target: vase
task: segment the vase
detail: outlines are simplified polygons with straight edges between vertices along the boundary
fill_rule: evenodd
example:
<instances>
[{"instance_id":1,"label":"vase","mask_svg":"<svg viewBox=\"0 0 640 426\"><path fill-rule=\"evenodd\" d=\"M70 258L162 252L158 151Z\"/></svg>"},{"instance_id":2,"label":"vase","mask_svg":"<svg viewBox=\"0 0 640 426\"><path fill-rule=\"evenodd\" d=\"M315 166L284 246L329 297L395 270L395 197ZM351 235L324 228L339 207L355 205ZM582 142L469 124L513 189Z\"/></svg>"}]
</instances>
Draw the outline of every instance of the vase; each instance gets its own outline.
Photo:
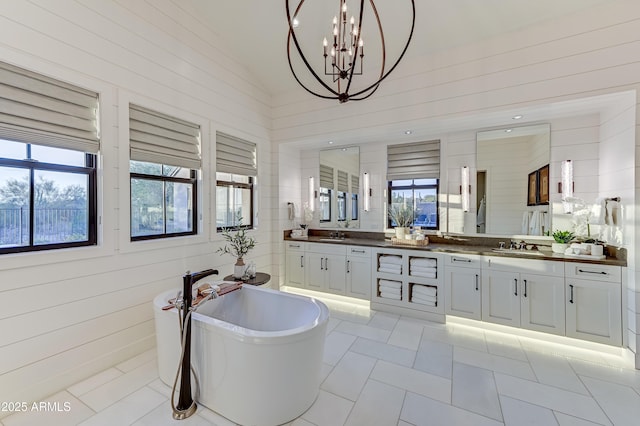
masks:
<instances>
[{"instance_id":1,"label":"vase","mask_svg":"<svg viewBox=\"0 0 640 426\"><path fill-rule=\"evenodd\" d=\"M405 239L406 229L405 227L395 227L396 238L399 239Z\"/></svg>"},{"instance_id":2,"label":"vase","mask_svg":"<svg viewBox=\"0 0 640 426\"><path fill-rule=\"evenodd\" d=\"M242 278L245 272L246 268L245 264L242 257L238 257L236 262L234 266L234 270L233 277L237 279L238 279Z\"/></svg>"},{"instance_id":3,"label":"vase","mask_svg":"<svg viewBox=\"0 0 640 426\"><path fill-rule=\"evenodd\" d=\"M555 242L551 244L551 246L552 252L557 253L564 254L566 249L569 247L569 244L565 243L559 243Z\"/></svg>"}]
</instances>

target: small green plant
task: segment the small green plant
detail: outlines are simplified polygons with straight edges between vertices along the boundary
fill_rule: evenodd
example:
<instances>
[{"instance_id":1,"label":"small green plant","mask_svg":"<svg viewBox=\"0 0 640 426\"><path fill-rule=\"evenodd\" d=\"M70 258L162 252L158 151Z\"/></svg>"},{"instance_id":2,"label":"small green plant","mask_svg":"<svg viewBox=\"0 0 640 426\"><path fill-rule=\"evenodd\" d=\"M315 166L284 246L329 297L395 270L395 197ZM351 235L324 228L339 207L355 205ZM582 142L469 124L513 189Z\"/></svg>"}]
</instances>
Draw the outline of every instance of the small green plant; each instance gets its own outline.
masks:
<instances>
[{"instance_id":1,"label":"small green plant","mask_svg":"<svg viewBox=\"0 0 640 426\"><path fill-rule=\"evenodd\" d=\"M218 248L216 252L224 254L230 254L237 258L243 258L251 249L255 247L256 242L254 238L247 235L245 228L241 228L233 233L231 229L225 228L222 232L223 239L229 244ZM241 226L243 218L238 214L235 221Z\"/></svg>"},{"instance_id":2,"label":"small green plant","mask_svg":"<svg viewBox=\"0 0 640 426\"><path fill-rule=\"evenodd\" d=\"M413 222L413 210L407 206L399 205L391 205L388 210L388 214L390 219L392 220L392 224L395 224L396 227L406 227L410 226Z\"/></svg>"},{"instance_id":3,"label":"small green plant","mask_svg":"<svg viewBox=\"0 0 640 426\"><path fill-rule=\"evenodd\" d=\"M573 232L569 231L563 231L557 230L559 231L555 231L552 235L555 241L554 242L567 244L573 240L575 236Z\"/></svg>"}]
</instances>

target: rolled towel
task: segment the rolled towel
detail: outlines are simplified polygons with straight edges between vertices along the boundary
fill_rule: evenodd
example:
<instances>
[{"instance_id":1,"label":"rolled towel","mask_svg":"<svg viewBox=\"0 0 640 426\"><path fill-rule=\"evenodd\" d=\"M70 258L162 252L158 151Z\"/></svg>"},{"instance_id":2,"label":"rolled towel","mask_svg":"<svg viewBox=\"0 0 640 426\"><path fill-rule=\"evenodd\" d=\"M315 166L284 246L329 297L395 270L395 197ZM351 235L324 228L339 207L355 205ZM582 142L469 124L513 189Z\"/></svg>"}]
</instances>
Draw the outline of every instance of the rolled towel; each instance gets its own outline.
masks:
<instances>
[{"instance_id":1,"label":"rolled towel","mask_svg":"<svg viewBox=\"0 0 640 426\"><path fill-rule=\"evenodd\" d=\"M379 257L379 263L381 264L385 263L386 264L390 264L401 265L402 263L402 258L401 256L393 255L383 255Z\"/></svg>"},{"instance_id":2,"label":"rolled towel","mask_svg":"<svg viewBox=\"0 0 640 426\"><path fill-rule=\"evenodd\" d=\"M416 299L412 299L411 301L412 303L416 303L428 306L434 307L436 306L436 302L434 301L425 301Z\"/></svg>"},{"instance_id":3,"label":"rolled towel","mask_svg":"<svg viewBox=\"0 0 640 426\"><path fill-rule=\"evenodd\" d=\"M420 272L435 272L437 271L437 267L425 267L415 266L411 266L410 269L413 273L413 271Z\"/></svg>"},{"instance_id":4,"label":"rolled towel","mask_svg":"<svg viewBox=\"0 0 640 426\"><path fill-rule=\"evenodd\" d=\"M410 264L413 268L413 266L420 267L436 267L437 265L437 261L436 259L424 258L413 258L410 260Z\"/></svg>"},{"instance_id":5,"label":"rolled towel","mask_svg":"<svg viewBox=\"0 0 640 426\"><path fill-rule=\"evenodd\" d=\"M395 292L399 293L401 292L401 288L399 287L395 287L382 284L380 284L378 288L382 291Z\"/></svg>"},{"instance_id":6,"label":"rolled towel","mask_svg":"<svg viewBox=\"0 0 640 426\"><path fill-rule=\"evenodd\" d=\"M433 297L429 296L426 296L418 295L414 294L412 297L412 301L415 300L430 302L436 302L437 300L437 299L434 295Z\"/></svg>"},{"instance_id":7,"label":"rolled towel","mask_svg":"<svg viewBox=\"0 0 640 426\"><path fill-rule=\"evenodd\" d=\"M401 300L401 294L389 293L384 292L380 292L380 297L385 298L397 300Z\"/></svg>"},{"instance_id":8,"label":"rolled towel","mask_svg":"<svg viewBox=\"0 0 640 426\"><path fill-rule=\"evenodd\" d=\"M411 272L412 277L413 276L425 278L435 278L437 277L437 273L435 272Z\"/></svg>"},{"instance_id":9,"label":"rolled towel","mask_svg":"<svg viewBox=\"0 0 640 426\"><path fill-rule=\"evenodd\" d=\"M380 272L395 274L400 274L402 273L402 269L398 264L397 267L391 265L387 266L383 266L381 265L378 270Z\"/></svg>"},{"instance_id":10,"label":"rolled towel","mask_svg":"<svg viewBox=\"0 0 640 426\"><path fill-rule=\"evenodd\" d=\"M427 295L430 296L436 296L437 292L437 288L433 287L416 285L413 285L412 288L413 294Z\"/></svg>"},{"instance_id":11,"label":"rolled towel","mask_svg":"<svg viewBox=\"0 0 640 426\"><path fill-rule=\"evenodd\" d=\"M379 281L379 285L383 285L388 287L397 288L399 288L398 289L402 287L402 283L398 281L388 280L380 279Z\"/></svg>"}]
</instances>

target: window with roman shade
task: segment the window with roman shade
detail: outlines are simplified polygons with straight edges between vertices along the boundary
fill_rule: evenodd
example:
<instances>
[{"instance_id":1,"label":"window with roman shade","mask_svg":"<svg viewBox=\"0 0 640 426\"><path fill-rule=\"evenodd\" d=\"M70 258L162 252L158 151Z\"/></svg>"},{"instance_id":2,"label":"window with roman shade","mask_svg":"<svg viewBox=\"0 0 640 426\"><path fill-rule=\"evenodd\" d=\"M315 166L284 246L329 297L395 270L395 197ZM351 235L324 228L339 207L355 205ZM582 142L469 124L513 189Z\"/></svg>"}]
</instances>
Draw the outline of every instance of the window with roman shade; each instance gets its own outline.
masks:
<instances>
[{"instance_id":1,"label":"window with roman shade","mask_svg":"<svg viewBox=\"0 0 640 426\"><path fill-rule=\"evenodd\" d=\"M338 191L343 192L349 192L348 175L348 173L344 171L338 170L337 175L337 187Z\"/></svg>"},{"instance_id":2,"label":"window with roman shade","mask_svg":"<svg viewBox=\"0 0 640 426\"><path fill-rule=\"evenodd\" d=\"M256 144L247 141L242 139L219 132L216 132L216 170L217 172L256 177L258 172L257 167L256 148Z\"/></svg>"},{"instance_id":3,"label":"window with roman shade","mask_svg":"<svg viewBox=\"0 0 640 426\"><path fill-rule=\"evenodd\" d=\"M136 105L130 104L129 109L130 147L130 160L182 167L196 170L201 168L200 143L200 126L181 119Z\"/></svg>"},{"instance_id":4,"label":"window with roman shade","mask_svg":"<svg viewBox=\"0 0 640 426\"><path fill-rule=\"evenodd\" d=\"M439 179L440 173L440 140L429 141L395 145L389 145L387 148L387 181L406 179L423 179L428 178Z\"/></svg>"},{"instance_id":5,"label":"window with roman shade","mask_svg":"<svg viewBox=\"0 0 640 426\"><path fill-rule=\"evenodd\" d=\"M319 172L320 176L320 180L319 185L321 188L334 189L334 169L331 167L321 164L320 163Z\"/></svg>"},{"instance_id":6,"label":"window with roman shade","mask_svg":"<svg viewBox=\"0 0 640 426\"><path fill-rule=\"evenodd\" d=\"M356 194L360 193L359 192L359 176L351 175L351 193Z\"/></svg>"},{"instance_id":7,"label":"window with roman shade","mask_svg":"<svg viewBox=\"0 0 640 426\"><path fill-rule=\"evenodd\" d=\"M0 138L25 143L30 143L96 154L99 150L98 113L98 94L94 92L8 64L0 62Z\"/></svg>"}]
</instances>

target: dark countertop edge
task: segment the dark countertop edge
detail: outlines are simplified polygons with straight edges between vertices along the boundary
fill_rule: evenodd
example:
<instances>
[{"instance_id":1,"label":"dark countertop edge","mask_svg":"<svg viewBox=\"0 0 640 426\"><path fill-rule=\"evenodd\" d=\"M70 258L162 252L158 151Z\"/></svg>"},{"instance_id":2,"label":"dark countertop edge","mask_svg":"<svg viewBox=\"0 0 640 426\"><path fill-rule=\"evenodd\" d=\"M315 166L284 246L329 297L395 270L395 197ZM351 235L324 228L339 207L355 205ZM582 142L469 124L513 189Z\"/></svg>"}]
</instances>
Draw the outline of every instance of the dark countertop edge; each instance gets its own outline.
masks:
<instances>
[{"instance_id":1,"label":"dark countertop edge","mask_svg":"<svg viewBox=\"0 0 640 426\"><path fill-rule=\"evenodd\" d=\"M327 241L326 237L310 236L306 238L294 238L285 236L283 240L287 241L310 242L314 243L347 245L408 250L426 251L440 253L454 253L501 257L519 258L581 263L591 263L626 267L628 263L624 260L608 257L602 260L582 258L569 257L556 253L544 251L544 255L511 254L507 252L496 252L491 249L496 247L451 244L431 243L425 246L416 246L397 244L392 244L390 240L378 240L363 238L353 238L337 239L334 241Z\"/></svg>"}]
</instances>

